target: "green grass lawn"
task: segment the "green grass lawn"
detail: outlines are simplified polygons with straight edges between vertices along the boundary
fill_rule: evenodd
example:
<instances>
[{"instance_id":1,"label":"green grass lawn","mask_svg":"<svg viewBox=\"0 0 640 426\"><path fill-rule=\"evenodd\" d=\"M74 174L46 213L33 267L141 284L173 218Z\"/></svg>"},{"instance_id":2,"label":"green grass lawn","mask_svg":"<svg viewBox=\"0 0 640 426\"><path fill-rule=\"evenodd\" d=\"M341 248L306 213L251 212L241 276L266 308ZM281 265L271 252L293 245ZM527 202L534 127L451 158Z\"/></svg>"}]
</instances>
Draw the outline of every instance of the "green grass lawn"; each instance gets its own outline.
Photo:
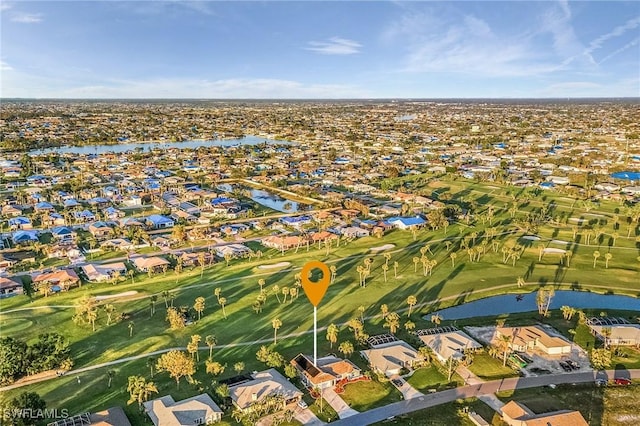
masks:
<instances>
[{"instance_id":1,"label":"green grass lawn","mask_svg":"<svg viewBox=\"0 0 640 426\"><path fill-rule=\"evenodd\" d=\"M322 408L320 399L314 400L309 395L309 401L305 396L305 401L306 401L310 409L321 421L326 422L334 421L338 418L338 414L323 398L322 403Z\"/></svg>"},{"instance_id":2,"label":"green grass lawn","mask_svg":"<svg viewBox=\"0 0 640 426\"><path fill-rule=\"evenodd\" d=\"M506 292L534 291L542 284L553 284L556 289L588 289L595 292L638 295L638 248L633 233L631 238L620 237L614 247L604 240L587 246L580 231L574 241L570 224L560 226L542 225L536 234L542 237L568 241L567 247L574 252L570 268L559 264L558 258L547 256L540 260L536 244L527 247L515 265L503 263L501 251L488 250L478 262L470 262L466 253L459 248L460 239L477 231L477 245L486 227L495 226L499 232L513 228L510 215L504 208L513 202L503 188L461 180L434 182L431 188L450 192L453 198L475 198L481 211L491 205L496 209L493 224L478 222L471 227L464 223L450 225L447 231L426 229L417 233L415 242L410 232L395 230L381 238L367 237L332 248L329 254L315 246L281 254L275 250L261 248L264 254L261 259L234 259L228 267L222 262L206 267L202 275L199 269L177 275L172 271L150 277L143 274L116 284L90 284L45 298L20 296L0 300L0 326L6 335L33 341L39 333L56 330L69 339L76 368L166 348L185 345L192 334L215 334L220 345L240 344L273 337L271 319L278 318L282 321L277 348L290 358L302 351L309 353L312 346L309 334L284 339L288 334L309 332L312 328L312 308L303 294L292 302L280 303L272 290L274 285L292 287L300 267L310 259L318 259L337 266L337 276L318 309L318 327L325 327L331 323L342 324L359 315L358 306L364 306L366 317L379 315L381 303L387 304L391 311L401 311L401 327L397 335L410 341L402 326L406 321L407 296L415 295L418 301L411 319L419 329L432 326L420 316L451 305ZM100 311L96 332L72 322L73 308L47 307L55 305L73 305L83 296L107 295L134 290L138 295L123 300L113 299L118 311L129 313L134 324L133 338L129 338L128 321L106 326L106 315ZM155 317L150 318L149 296L167 290L177 291L176 306L192 306L196 297L205 296L206 305L203 318L182 331L168 331L163 298L158 298ZM518 207L523 213L555 200L558 214L565 218L583 216L585 212L551 193ZM236 361L255 362L255 352L259 345L219 349L220 355ZM413 260L425 244L429 244L432 252L426 255L438 262L431 276L425 276L419 268L415 273ZM390 267L386 282L382 274L383 254L372 254L370 248L393 243L391 263L399 262L398 277ZM574 328L576 342L587 345L591 335L573 322L566 323L554 313L547 321L556 323L562 333ZM77 393L78 409L92 409L111 399L101 392ZM382 387L357 404L376 406L400 396L395 389ZM67 397L53 387L63 378L30 387L41 393L50 404ZM251 307L259 293L259 278L265 279L269 293L262 314L255 314ZM356 268L368 256L374 260L365 288L359 286ZM369 335L387 331L380 318L366 319L365 330ZM596 250L613 253L608 269L604 268L603 255L595 269L592 254ZM523 232L512 235L500 235L493 238L501 246L516 244ZM218 286L227 300L225 320L213 292ZM619 206L603 202L597 211L607 220ZM290 266L278 270L256 269L258 265L272 264L283 261L290 262ZM320 353L337 352L336 346L330 349L322 330L319 336ZM353 340L353 333L343 325L337 341ZM518 319L537 318L536 314L508 315L508 322ZM636 366L640 361L634 353L625 361ZM528 284L519 289L515 283L521 275ZM7 312L13 308L44 308L30 311ZM101 259L125 255L118 252L108 252ZM449 257L450 251L459 254L453 266ZM612 224L602 223L605 232L612 232ZM443 241L446 238L453 243L449 250ZM257 249L257 243L249 243Z\"/></svg>"},{"instance_id":3,"label":"green grass lawn","mask_svg":"<svg viewBox=\"0 0 640 426\"><path fill-rule=\"evenodd\" d=\"M509 377L514 377L518 376L518 373L508 366L503 366L501 361L488 355L485 351L474 355L472 364L469 366L469 370L481 379L488 381Z\"/></svg>"},{"instance_id":4,"label":"green grass lawn","mask_svg":"<svg viewBox=\"0 0 640 426\"><path fill-rule=\"evenodd\" d=\"M352 408L358 411L365 411L373 408L382 406L402 400L402 394L389 382L381 382L375 379L368 381L362 381L346 384L344 393L340 395L345 402Z\"/></svg>"},{"instance_id":5,"label":"green grass lawn","mask_svg":"<svg viewBox=\"0 0 640 426\"><path fill-rule=\"evenodd\" d=\"M440 405L432 408L422 410L396 417L391 420L386 420L374 424L381 426L390 425L413 426L440 426L444 425L467 426L473 426L474 424L468 417L468 412L476 412L493 425L498 426L506 425L493 410L481 401L474 398L470 398Z\"/></svg>"},{"instance_id":6,"label":"green grass lawn","mask_svg":"<svg viewBox=\"0 0 640 426\"><path fill-rule=\"evenodd\" d=\"M428 392L429 389L434 389L438 390L446 386L447 378L433 364L429 366L417 369L407 380L410 385L421 392Z\"/></svg>"}]
</instances>

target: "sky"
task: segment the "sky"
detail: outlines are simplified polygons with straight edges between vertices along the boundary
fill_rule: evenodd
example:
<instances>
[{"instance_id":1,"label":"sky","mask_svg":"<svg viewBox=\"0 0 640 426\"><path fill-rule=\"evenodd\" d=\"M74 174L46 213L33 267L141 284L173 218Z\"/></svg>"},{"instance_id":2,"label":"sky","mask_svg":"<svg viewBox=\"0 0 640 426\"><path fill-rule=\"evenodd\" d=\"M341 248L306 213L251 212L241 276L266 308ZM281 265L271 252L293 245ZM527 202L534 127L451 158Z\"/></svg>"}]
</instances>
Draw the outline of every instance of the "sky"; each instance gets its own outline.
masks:
<instances>
[{"instance_id":1,"label":"sky","mask_svg":"<svg viewBox=\"0 0 640 426\"><path fill-rule=\"evenodd\" d=\"M640 97L640 2L636 1L502 1L446 2L424 1L163 1L0 1L0 98L204 98L208 99L411 98L509 98Z\"/></svg>"}]
</instances>

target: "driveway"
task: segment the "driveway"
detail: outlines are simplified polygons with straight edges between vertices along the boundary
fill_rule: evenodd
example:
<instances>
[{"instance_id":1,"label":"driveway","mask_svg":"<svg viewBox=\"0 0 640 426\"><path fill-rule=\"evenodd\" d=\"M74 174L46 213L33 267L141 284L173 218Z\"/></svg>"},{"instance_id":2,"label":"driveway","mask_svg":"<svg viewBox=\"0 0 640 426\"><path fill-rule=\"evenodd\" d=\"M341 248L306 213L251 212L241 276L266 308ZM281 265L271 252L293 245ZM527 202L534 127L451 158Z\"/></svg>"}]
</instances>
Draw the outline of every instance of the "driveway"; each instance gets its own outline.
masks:
<instances>
[{"instance_id":1,"label":"driveway","mask_svg":"<svg viewBox=\"0 0 640 426\"><path fill-rule=\"evenodd\" d=\"M333 388L329 388L322 391L323 396L327 403L335 410L341 420L351 416L359 414L359 412L349 407L339 395L335 392Z\"/></svg>"},{"instance_id":2,"label":"driveway","mask_svg":"<svg viewBox=\"0 0 640 426\"><path fill-rule=\"evenodd\" d=\"M303 409L299 407L295 410L294 418L304 425L309 426L320 426L326 424L320 420L309 408Z\"/></svg>"},{"instance_id":3,"label":"driveway","mask_svg":"<svg viewBox=\"0 0 640 426\"><path fill-rule=\"evenodd\" d=\"M404 400L409 399L420 396L425 395L414 388L405 380L400 375L394 375L388 378L392 381L391 382L402 394Z\"/></svg>"}]
</instances>

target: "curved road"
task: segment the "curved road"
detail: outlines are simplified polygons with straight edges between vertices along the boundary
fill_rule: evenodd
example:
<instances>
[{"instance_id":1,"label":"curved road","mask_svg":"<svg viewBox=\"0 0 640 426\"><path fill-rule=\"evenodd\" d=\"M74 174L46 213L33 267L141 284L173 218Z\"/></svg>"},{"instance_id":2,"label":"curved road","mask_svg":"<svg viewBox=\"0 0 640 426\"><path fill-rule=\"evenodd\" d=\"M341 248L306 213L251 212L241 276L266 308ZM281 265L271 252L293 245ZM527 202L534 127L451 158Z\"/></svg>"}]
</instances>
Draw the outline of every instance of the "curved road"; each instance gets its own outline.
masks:
<instances>
[{"instance_id":1,"label":"curved road","mask_svg":"<svg viewBox=\"0 0 640 426\"><path fill-rule=\"evenodd\" d=\"M461 399L492 394L499 391L538 387L553 384L586 383L593 382L597 379L611 380L616 377L632 378L636 379L640 378L640 369L633 370L611 370L596 372L586 372L568 373L531 377L523 377L502 379L453 389L417 397L407 400L394 403L367 411L332 423L332 425L349 426L363 426L382 421L393 416L397 416Z\"/></svg>"}]
</instances>

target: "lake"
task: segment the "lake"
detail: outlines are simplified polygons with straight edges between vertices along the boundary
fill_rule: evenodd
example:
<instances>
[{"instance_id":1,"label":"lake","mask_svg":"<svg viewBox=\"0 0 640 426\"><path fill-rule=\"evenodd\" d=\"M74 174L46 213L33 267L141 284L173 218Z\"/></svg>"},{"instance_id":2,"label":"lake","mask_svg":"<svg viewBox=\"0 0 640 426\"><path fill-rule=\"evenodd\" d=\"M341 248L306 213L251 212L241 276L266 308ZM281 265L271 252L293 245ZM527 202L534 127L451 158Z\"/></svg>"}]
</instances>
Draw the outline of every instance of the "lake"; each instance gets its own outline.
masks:
<instances>
[{"instance_id":1,"label":"lake","mask_svg":"<svg viewBox=\"0 0 640 426\"><path fill-rule=\"evenodd\" d=\"M108 144L96 145L74 146L66 146L51 148L31 150L28 154L35 155L39 155L53 153L63 154L68 153L88 155L89 154L122 153L139 149L146 151L150 149L166 149L170 148L191 149L201 147L219 146L226 147L240 145L256 145L265 143L270 144L292 145L296 142L275 140L254 136L244 136L246 137L236 139L214 140L196 140L180 142L153 142L131 143Z\"/></svg>"},{"instance_id":2,"label":"lake","mask_svg":"<svg viewBox=\"0 0 640 426\"><path fill-rule=\"evenodd\" d=\"M437 311L443 320L452 320L482 316L537 311L536 296L538 291L526 294L520 294L521 300L517 300L515 294L494 296L481 299ZM601 309L633 310L640 311L640 299L628 296L614 295L605 295L582 291L557 290L551 301L550 309L558 309L564 305L580 309L584 308ZM424 317L429 320L430 315Z\"/></svg>"},{"instance_id":3,"label":"lake","mask_svg":"<svg viewBox=\"0 0 640 426\"><path fill-rule=\"evenodd\" d=\"M296 202L285 199L279 196L266 191L255 189L250 189L251 199L256 202L272 209L278 211L285 213L293 213L298 211L298 203Z\"/></svg>"}]
</instances>

